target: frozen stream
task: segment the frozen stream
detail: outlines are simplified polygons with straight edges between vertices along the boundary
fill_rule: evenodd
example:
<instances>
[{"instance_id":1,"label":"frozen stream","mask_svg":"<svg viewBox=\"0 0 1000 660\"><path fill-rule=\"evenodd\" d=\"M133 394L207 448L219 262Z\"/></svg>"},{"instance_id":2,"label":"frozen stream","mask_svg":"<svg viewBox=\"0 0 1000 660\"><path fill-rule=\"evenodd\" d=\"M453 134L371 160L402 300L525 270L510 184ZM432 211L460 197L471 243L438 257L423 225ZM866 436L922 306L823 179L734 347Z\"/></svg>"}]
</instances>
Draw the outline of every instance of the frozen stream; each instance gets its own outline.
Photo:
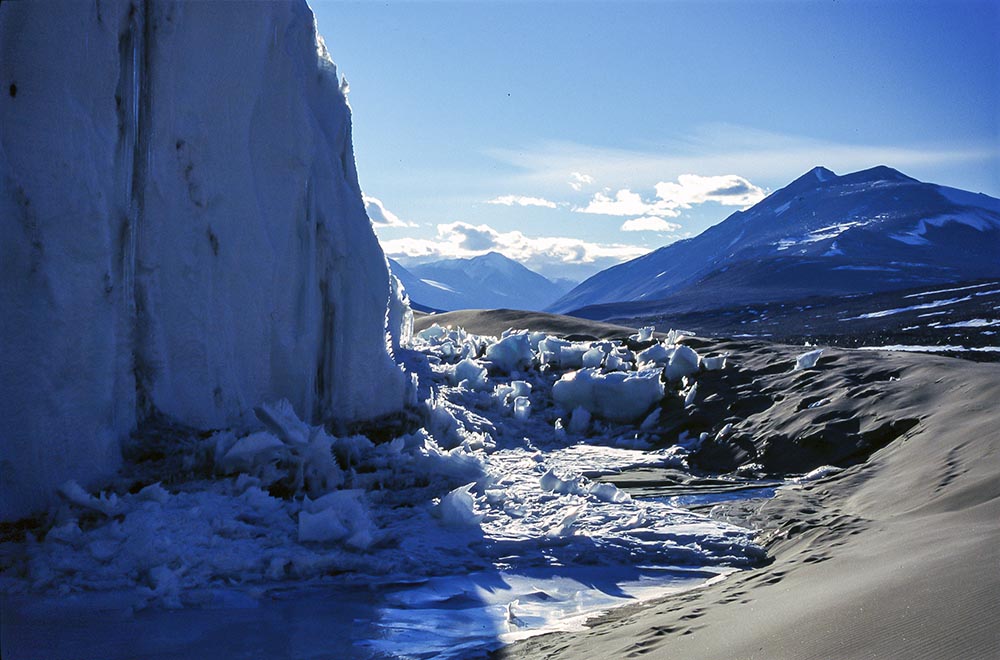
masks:
<instances>
[{"instance_id":1,"label":"frozen stream","mask_svg":"<svg viewBox=\"0 0 1000 660\"><path fill-rule=\"evenodd\" d=\"M153 467L135 466L128 483L95 496L70 483L63 490L64 507L52 513L46 530L29 533L22 543L3 543L4 657L116 658L151 657L429 658L470 657L521 638L550 631L575 629L602 611L688 589L758 562L764 553L753 541L753 532L679 507L680 500L638 499L595 477L634 467L683 469L687 447L650 450L644 431L658 396L690 396L695 380L681 375L674 391L666 378L674 346L658 343L646 362L605 342L561 346L537 336L515 335L520 355L496 349L506 341L451 332L416 339L411 369L419 374L427 421L421 429L378 446L361 436L334 437L300 422L286 404L262 407L262 429L226 432L176 445L177 456ZM570 390L571 410L557 383L580 371L571 365L586 352L597 366ZM651 391L655 395L628 420L606 421L618 396L633 406ZM190 478L161 483L165 464L189 470Z\"/></svg>"}]
</instances>

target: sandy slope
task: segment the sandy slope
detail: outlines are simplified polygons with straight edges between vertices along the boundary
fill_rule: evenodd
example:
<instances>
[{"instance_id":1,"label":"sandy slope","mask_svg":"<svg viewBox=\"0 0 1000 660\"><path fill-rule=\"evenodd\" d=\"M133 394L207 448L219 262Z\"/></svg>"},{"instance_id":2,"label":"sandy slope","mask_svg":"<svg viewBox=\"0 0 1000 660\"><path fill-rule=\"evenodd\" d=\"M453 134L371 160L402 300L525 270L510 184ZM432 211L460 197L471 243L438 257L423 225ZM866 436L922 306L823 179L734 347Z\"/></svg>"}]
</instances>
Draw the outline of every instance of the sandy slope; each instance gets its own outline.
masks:
<instances>
[{"instance_id":1,"label":"sandy slope","mask_svg":"<svg viewBox=\"0 0 1000 660\"><path fill-rule=\"evenodd\" d=\"M417 314L414 324L415 331L419 331L436 324L446 327L451 326L464 328L472 333L498 336L507 329L528 329L545 332L558 336L571 335L586 335L597 339L622 338L634 333L635 329L612 324L538 312L530 312L506 309L494 310L462 310L431 315Z\"/></svg>"},{"instance_id":2,"label":"sandy slope","mask_svg":"<svg viewBox=\"0 0 1000 660\"><path fill-rule=\"evenodd\" d=\"M750 373L749 380L730 392L722 382L719 391L746 397L750 389L769 397L736 424L751 450L798 456L783 468L802 467L818 458L802 447L829 449L879 449L888 436L876 432L890 422L908 421L891 435L896 438L866 461L830 478L780 495L762 505L733 505L716 514L745 520L758 529L775 561L766 568L740 573L719 584L649 605L615 611L583 634L543 636L503 650L500 658L787 658L792 659L909 658L1000 658L1000 473L1000 366L930 356L829 350L814 371L792 372L791 362L799 349L759 343L703 343L698 351L732 350L737 372ZM515 313L463 312L451 322L479 330L518 325ZM593 333L589 325L574 330L573 320L534 314L521 318L522 324L552 331ZM825 397L831 401L812 410L803 404Z\"/></svg>"}]
</instances>

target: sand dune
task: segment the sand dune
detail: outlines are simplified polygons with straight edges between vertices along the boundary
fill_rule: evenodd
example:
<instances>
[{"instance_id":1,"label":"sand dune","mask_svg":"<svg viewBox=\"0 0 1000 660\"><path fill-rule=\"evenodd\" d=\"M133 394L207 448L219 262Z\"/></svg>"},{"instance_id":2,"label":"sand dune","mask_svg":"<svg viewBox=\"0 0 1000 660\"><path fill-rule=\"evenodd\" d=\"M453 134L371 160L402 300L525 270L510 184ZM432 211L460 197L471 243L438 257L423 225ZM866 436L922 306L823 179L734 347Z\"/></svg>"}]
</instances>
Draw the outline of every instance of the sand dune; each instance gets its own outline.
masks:
<instances>
[{"instance_id":1,"label":"sand dune","mask_svg":"<svg viewBox=\"0 0 1000 660\"><path fill-rule=\"evenodd\" d=\"M703 462L749 460L740 451L772 463L769 470L802 471L828 457L852 466L834 476L780 493L769 501L719 506L712 513L756 527L774 562L764 568L739 573L720 583L656 603L616 611L597 621L587 633L542 636L499 651L498 658L754 658L773 659L928 658L1000 658L1000 445L997 404L1000 395L1000 366L932 356L827 349L814 370L793 371L794 359L804 349L756 342L695 341L701 354L728 351L744 381L704 383L720 392L735 428L730 440L706 451ZM435 319L494 334L508 327L527 327L565 334L594 334L600 328L570 318L507 311L458 312ZM655 475L623 475L618 482L656 483ZM741 399L752 404L740 415L733 414ZM668 422L663 433L677 432Z\"/></svg>"}]
</instances>

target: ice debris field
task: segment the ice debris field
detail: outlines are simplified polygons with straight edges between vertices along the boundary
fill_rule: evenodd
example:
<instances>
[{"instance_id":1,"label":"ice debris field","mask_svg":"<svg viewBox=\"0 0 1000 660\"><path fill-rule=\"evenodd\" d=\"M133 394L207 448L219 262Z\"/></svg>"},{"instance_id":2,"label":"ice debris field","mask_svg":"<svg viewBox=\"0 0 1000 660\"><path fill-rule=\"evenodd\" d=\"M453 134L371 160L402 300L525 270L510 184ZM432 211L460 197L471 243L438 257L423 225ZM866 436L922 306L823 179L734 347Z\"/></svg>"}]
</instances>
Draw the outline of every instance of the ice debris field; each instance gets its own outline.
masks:
<instances>
[{"instance_id":1,"label":"ice debris field","mask_svg":"<svg viewBox=\"0 0 1000 660\"><path fill-rule=\"evenodd\" d=\"M271 650L292 657L315 657L325 650L340 657L466 657L532 634L577 628L600 611L705 583L765 558L751 531L673 505L682 500L638 499L595 477L635 466L686 467L685 457L700 439L683 437L684 444L653 450L648 431L655 427L664 396L695 401L699 371L727 368L725 355L700 356L673 332L658 339L648 327L626 341L567 341L541 333L509 331L497 339L434 325L410 338L405 360L415 382L421 421L400 437L377 444L362 435L335 437L322 427L305 425L284 400L258 407L259 428L143 441L113 486L94 494L69 481L60 489L61 505L21 540L2 543L2 597L22 616L18 644L59 654L75 648L72 634L53 635L44 623L70 613L100 657L121 657L155 651L179 656L232 648L233 636L218 631L243 625L251 641L263 626L302 615L303 603L312 603L299 628L329 631L308 642ZM120 639L122 626L131 631L129 645L93 646L95 639ZM184 628L185 634L164 639L162 625ZM802 356L798 369L814 364L819 351ZM193 627L185 612L203 612Z\"/></svg>"}]
</instances>

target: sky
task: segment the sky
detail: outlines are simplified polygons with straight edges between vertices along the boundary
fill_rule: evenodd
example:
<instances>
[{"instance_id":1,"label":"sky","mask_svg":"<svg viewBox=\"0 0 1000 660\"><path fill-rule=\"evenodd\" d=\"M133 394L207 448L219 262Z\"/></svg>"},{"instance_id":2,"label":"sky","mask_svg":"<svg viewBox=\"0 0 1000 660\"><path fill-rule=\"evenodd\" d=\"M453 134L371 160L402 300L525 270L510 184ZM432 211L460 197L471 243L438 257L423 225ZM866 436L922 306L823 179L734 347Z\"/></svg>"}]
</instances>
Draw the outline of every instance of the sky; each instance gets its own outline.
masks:
<instances>
[{"instance_id":1,"label":"sky","mask_svg":"<svg viewBox=\"0 0 1000 660\"><path fill-rule=\"evenodd\" d=\"M580 280L604 268L698 233L820 164L841 174L885 163L917 179L1000 196L1000 2L843 1L538 3L490 2L311 2L321 35L350 88L355 156L370 216L386 253L406 264L498 251L549 277Z\"/></svg>"}]
</instances>

